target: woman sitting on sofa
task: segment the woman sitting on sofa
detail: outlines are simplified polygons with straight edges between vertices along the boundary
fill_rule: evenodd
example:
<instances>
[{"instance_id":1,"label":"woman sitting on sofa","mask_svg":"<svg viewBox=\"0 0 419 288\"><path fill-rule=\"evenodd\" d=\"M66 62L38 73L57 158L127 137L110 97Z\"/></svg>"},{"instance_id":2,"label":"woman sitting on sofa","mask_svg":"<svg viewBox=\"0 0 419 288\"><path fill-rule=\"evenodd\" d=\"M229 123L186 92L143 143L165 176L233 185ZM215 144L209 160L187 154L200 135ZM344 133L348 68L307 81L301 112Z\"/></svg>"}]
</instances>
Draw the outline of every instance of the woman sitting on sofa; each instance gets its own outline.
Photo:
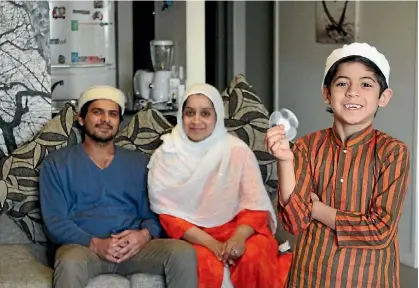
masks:
<instances>
[{"instance_id":1,"label":"woman sitting on sofa","mask_svg":"<svg viewBox=\"0 0 419 288\"><path fill-rule=\"evenodd\" d=\"M199 287L204 288L220 287L229 281L236 287L282 287L281 280L278 274L278 245L273 235L277 225L274 210L264 186L256 157L249 147L239 139L227 133L224 123L224 109L222 97L215 87L207 84L193 85L186 93L178 113L178 124L171 133L162 136L163 144L155 151L150 160L148 181L151 209L159 215L161 223L169 237L190 242L196 248L198 259Z\"/></svg>"}]
</instances>

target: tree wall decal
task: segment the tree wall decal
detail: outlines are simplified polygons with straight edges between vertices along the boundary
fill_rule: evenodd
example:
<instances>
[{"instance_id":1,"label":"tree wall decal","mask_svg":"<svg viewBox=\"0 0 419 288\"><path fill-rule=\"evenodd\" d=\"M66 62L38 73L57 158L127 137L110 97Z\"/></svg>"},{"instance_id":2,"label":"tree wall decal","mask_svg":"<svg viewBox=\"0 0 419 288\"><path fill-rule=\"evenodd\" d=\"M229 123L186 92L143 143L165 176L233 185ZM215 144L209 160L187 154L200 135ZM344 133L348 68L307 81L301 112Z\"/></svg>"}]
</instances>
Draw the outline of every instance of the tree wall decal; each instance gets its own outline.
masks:
<instances>
[{"instance_id":1,"label":"tree wall decal","mask_svg":"<svg viewBox=\"0 0 419 288\"><path fill-rule=\"evenodd\" d=\"M0 124L0 159L14 150L19 146L33 137L51 117L51 80L49 34L49 6L47 1L0 1Z\"/></svg>"}]
</instances>

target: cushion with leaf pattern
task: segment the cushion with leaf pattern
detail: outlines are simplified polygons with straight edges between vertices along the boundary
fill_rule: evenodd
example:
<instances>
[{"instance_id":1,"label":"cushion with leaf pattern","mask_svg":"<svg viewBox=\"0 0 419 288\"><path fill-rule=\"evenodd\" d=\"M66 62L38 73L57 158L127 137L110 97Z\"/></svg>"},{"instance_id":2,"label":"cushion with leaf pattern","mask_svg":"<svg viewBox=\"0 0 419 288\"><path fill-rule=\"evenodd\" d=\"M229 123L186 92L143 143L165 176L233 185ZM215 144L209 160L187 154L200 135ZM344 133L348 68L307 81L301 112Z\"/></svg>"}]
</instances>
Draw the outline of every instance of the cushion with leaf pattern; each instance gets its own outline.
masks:
<instances>
[{"instance_id":1,"label":"cushion with leaf pattern","mask_svg":"<svg viewBox=\"0 0 419 288\"><path fill-rule=\"evenodd\" d=\"M238 74L231 82L228 88L223 91L222 95L224 103L226 116L225 125L228 131L242 140L250 147L255 154L259 164L265 186L270 195L271 199L275 198L277 184L276 161L274 157L268 153L264 146L264 138L269 125L269 113L252 87L247 82L245 78L242 74Z\"/></svg>"},{"instance_id":2,"label":"cushion with leaf pattern","mask_svg":"<svg viewBox=\"0 0 419 288\"><path fill-rule=\"evenodd\" d=\"M173 127L159 111L152 109L147 109L138 112L126 127L119 132L115 140L116 145L132 150L138 150L150 156L162 143L160 137L164 134L169 133Z\"/></svg>"},{"instance_id":3,"label":"cushion with leaf pattern","mask_svg":"<svg viewBox=\"0 0 419 288\"><path fill-rule=\"evenodd\" d=\"M48 154L65 146L81 142L81 136L79 130L73 126L76 119L73 105L67 104L59 114L53 119L49 121L37 135L30 141L15 150L8 156L1 159L0 166L0 214L5 213L13 219L24 231L31 241L38 242L45 242L46 240L43 230L42 221L40 214L39 194L38 187L39 168L42 162Z\"/></svg>"}]
</instances>

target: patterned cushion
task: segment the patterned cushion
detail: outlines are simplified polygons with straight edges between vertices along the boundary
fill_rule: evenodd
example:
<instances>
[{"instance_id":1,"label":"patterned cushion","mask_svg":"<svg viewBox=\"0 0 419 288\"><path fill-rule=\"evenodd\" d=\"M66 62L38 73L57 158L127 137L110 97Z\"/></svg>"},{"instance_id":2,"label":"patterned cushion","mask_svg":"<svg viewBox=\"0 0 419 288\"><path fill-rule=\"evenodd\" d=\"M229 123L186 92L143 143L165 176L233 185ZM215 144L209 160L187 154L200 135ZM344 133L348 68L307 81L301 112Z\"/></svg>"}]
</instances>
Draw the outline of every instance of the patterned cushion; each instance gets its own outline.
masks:
<instances>
[{"instance_id":1,"label":"patterned cushion","mask_svg":"<svg viewBox=\"0 0 419 288\"><path fill-rule=\"evenodd\" d=\"M2 159L0 163L0 214L6 213L13 219L32 241L37 242L46 242L40 215L40 209L38 193L38 184L39 168L46 155L65 146L80 142L81 138L80 132L73 126L76 118L73 105L67 104L57 116L46 124L40 132L29 142L20 147L14 151L8 156Z\"/></svg>"},{"instance_id":2,"label":"patterned cushion","mask_svg":"<svg viewBox=\"0 0 419 288\"><path fill-rule=\"evenodd\" d=\"M252 87L247 83L243 75L238 74L231 82L229 86L222 94L225 106L226 116L225 124L230 133L237 136L248 144L255 154L258 161L262 176L264 182L273 204L275 211L277 211L277 195L276 191L277 185L277 167L275 158L267 152L264 146L264 138L269 125L269 114L260 99L256 94ZM285 231L282 225L279 225L275 236L280 244L287 240L289 241L292 247L296 237Z\"/></svg>"},{"instance_id":3,"label":"patterned cushion","mask_svg":"<svg viewBox=\"0 0 419 288\"><path fill-rule=\"evenodd\" d=\"M169 133L173 127L159 111L152 109L146 109L138 112L129 123L128 126L121 130L115 140L115 144L121 147L132 150L138 150L150 156L162 143L160 137L164 134Z\"/></svg>"},{"instance_id":4,"label":"patterned cushion","mask_svg":"<svg viewBox=\"0 0 419 288\"><path fill-rule=\"evenodd\" d=\"M272 201L276 194L277 180L276 165L276 161L274 157L268 153L264 146L264 138L269 125L269 114L262 102L252 87L246 81L245 77L239 73L231 82L228 88L222 94L226 114L225 125L230 133L236 136L248 144L255 154L259 164L265 186L270 195Z\"/></svg>"}]
</instances>

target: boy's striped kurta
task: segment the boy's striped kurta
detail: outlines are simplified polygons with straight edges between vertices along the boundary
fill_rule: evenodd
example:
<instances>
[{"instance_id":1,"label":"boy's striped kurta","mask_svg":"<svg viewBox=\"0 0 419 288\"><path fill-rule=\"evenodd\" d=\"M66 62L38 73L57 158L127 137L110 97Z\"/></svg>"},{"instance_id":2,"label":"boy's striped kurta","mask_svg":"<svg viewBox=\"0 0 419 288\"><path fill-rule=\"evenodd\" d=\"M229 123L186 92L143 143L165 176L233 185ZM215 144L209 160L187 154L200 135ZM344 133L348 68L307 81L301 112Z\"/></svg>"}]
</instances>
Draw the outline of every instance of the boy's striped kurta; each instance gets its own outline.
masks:
<instances>
[{"instance_id":1,"label":"boy's striped kurta","mask_svg":"<svg viewBox=\"0 0 419 288\"><path fill-rule=\"evenodd\" d=\"M287 205L279 204L279 215L285 229L298 236L294 250L294 258L289 277L289 287L320 288L328 287L339 288L354 287L358 288L399 287L399 248L397 236L397 229L409 180L409 153L405 144L370 126L353 135L343 144L332 128L315 132L297 140L293 147L296 178L296 187ZM325 225L311 218L312 203L310 199L310 192L316 192L322 202L338 210L336 217L336 230L332 230Z\"/></svg>"}]
</instances>

